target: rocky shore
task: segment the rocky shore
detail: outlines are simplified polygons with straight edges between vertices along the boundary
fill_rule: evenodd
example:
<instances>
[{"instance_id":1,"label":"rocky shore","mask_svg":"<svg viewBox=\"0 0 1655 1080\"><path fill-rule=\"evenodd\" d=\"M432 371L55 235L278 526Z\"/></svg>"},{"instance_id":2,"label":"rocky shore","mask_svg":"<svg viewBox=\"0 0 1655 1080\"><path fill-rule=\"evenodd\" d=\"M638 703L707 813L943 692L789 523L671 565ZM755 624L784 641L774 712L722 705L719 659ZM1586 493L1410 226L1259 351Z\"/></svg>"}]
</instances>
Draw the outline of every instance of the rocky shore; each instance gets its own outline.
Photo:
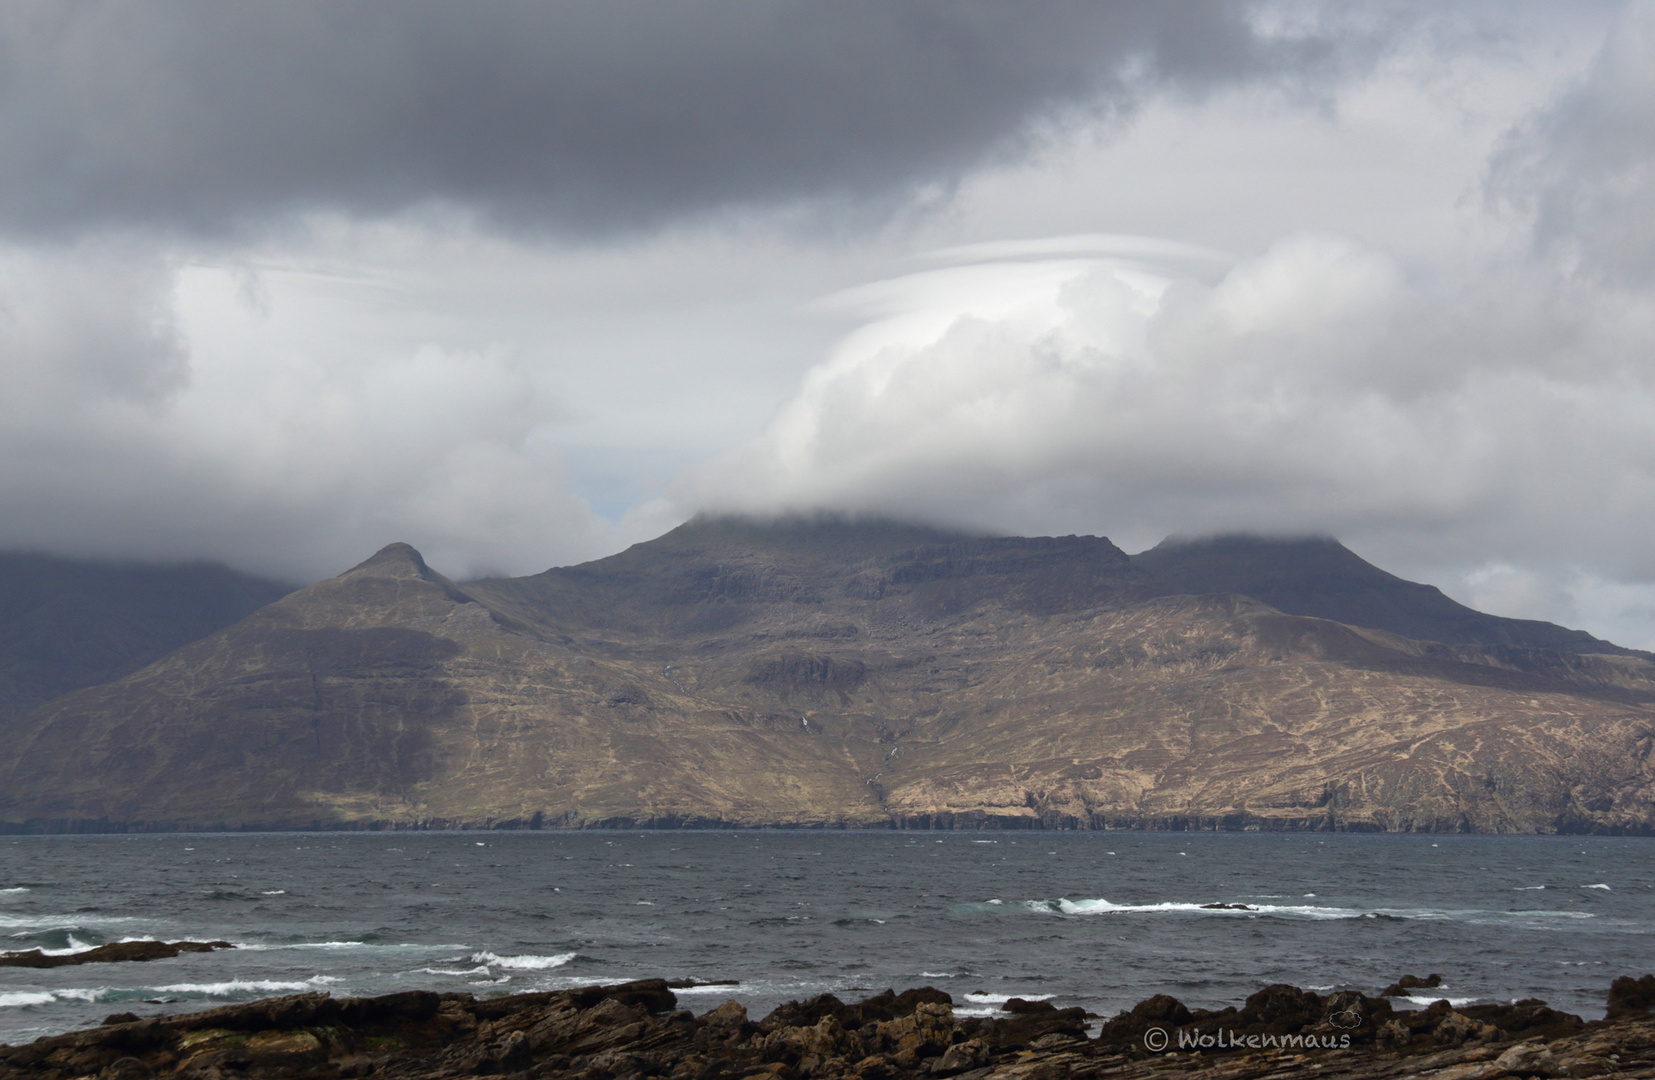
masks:
<instances>
[{"instance_id":1,"label":"rocky shore","mask_svg":"<svg viewBox=\"0 0 1655 1080\"><path fill-rule=\"evenodd\" d=\"M587 1080L746 1078L757 1080L954 1078L958 1080L1054 1080L1107 1076L1130 1080L1198 1075L1207 1080L1385 1080L1431 1076L1443 1080L1503 1080L1508 1077L1655 1077L1655 976L1616 979L1610 990L1606 1018L1588 1022L1535 1001L1453 1008L1445 999L1415 1010L1396 1009L1388 999L1347 991L1324 996L1286 985L1264 987L1238 1008L1192 1011L1170 996L1157 995L1098 1025L1080 1009L1014 1000L995 1018L956 1018L949 995L931 988L885 993L851 1005L827 995L782 1006L755 1023L733 999L698 1017L680 1007L671 984L658 980L487 999L417 991L353 1000L308 993L159 1019L114 1014L100 1027L0 1049L0 1080L150 1080L155 1077L269 1080L419 1080L476 1076L577 1077Z\"/></svg>"}]
</instances>

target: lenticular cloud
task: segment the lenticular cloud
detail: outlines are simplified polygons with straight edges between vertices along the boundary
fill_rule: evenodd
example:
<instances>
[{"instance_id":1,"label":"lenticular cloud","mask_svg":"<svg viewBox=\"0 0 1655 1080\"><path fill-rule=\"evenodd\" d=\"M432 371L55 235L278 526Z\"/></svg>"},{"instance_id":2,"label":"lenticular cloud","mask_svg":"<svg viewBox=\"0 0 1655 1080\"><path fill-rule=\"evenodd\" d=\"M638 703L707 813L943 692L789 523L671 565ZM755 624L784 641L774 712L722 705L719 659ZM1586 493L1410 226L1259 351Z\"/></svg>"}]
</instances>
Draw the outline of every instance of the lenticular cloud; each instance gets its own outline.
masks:
<instances>
[{"instance_id":1,"label":"lenticular cloud","mask_svg":"<svg viewBox=\"0 0 1655 1080\"><path fill-rule=\"evenodd\" d=\"M1385 251L1337 236L1288 237L1257 257L1222 265L1160 245L1122 245L1086 255L1071 241L969 263L924 272L849 294L870 319L814 370L758 440L699 476L702 504L746 511L826 509L896 514L992 529L1105 532L1127 545L1151 543L1166 534L1234 530L1328 532L1395 551L1432 549L1440 556L1542 561L1566 550L1612 574L1647 578L1649 555L1604 538L1642 533L1655 487L1642 463L1655 457L1655 434L1638 421L1655 402L1650 374L1635 363L1640 318L1635 305L1569 295L1536 267L1480 272L1451 287L1422 287Z\"/></svg>"}]
</instances>

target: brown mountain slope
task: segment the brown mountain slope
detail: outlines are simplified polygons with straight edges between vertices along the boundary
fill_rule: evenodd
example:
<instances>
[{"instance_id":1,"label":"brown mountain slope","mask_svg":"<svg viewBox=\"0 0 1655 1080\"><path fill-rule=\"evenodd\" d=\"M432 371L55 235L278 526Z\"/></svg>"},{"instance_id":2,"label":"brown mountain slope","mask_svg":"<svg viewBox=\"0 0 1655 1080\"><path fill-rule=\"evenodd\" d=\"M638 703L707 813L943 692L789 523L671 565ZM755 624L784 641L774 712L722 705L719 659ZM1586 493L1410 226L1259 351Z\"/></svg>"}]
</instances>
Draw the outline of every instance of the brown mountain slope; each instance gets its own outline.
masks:
<instances>
[{"instance_id":1,"label":"brown mountain slope","mask_svg":"<svg viewBox=\"0 0 1655 1080\"><path fill-rule=\"evenodd\" d=\"M413 549L396 544L350 572L302 591L125 679L51 701L0 738L0 818L14 828L427 824L1178 825L1490 830L1651 830L1654 825L1655 664L1638 654L1427 642L1282 611L1234 592L1171 594L1156 570L1099 538L978 538L885 524L701 521L606 560L526 578L455 585L428 569ZM1497 642L1524 632L1493 622Z\"/></svg>"}]
</instances>

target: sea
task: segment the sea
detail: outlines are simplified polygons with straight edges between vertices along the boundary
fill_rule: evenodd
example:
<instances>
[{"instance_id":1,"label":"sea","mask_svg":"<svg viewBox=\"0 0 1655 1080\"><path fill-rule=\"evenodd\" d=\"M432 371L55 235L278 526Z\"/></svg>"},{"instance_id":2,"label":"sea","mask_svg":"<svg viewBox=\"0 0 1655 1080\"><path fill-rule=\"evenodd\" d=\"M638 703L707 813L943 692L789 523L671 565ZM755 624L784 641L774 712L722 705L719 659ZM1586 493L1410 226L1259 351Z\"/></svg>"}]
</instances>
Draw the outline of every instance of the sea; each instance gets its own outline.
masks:
<instances>
[{"instance_id":1,"label":"sea","mask_svg":"<svg viewBox=\"0 0 1655 1080\"><path fill-rule=\"evenodd\" d=\"M172 1014L300 991L364 996L417 988L489 996L656 977L697 983L677 991L682 1006L701 1012L734 998L756 1019L780 1003L830 991L849 1002L887 988L936 987L950 993L960 1014L991 1015L1014 996L1111 1015L1154 993L1170 993L1194 1008L1236 1004L1271 982L1376 993L1403 974L1441 974L1442 986L1411 999L1462 1004L1535 998L1590 1019L1600 1017L1614 976L1655 972L1655 840L1643 838L1112 832L593 831L0 836L0 945L64 954L131 939L230 941L236 948L163 960L32 969L0 966L0 1042L14 1043L99 1023L109 1013Z\"/></svg>"}]
</instances>

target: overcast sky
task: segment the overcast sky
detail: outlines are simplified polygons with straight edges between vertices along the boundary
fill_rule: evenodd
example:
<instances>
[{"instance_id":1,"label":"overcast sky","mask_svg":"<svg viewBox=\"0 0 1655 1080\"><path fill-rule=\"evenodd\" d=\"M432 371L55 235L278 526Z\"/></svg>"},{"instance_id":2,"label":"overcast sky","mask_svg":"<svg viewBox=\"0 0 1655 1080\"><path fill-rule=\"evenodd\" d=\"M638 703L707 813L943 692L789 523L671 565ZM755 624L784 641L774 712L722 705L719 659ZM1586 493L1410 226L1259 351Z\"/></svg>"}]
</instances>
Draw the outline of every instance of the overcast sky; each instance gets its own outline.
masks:
<instances>
[{"instance_id":1,"label":"overcast sky","mask_svg":"<svg viewBox=\"0 0 1655 1080\"><path fill-rule=\"evenodd\" d=\"M9 2L0 18L0 547L140 558L204 557L299 582L338 572L391 540L408 540L451 576L532 572L609 553L707 509L872 511L1007 533L1098 533L1135 552L1169 535L1234 530L1331 533L1374 562L1498 614L1554 619L1635 646L1655 644L1655 4L1555 3L767 3Z\"/></svg>"}]
</instances>

